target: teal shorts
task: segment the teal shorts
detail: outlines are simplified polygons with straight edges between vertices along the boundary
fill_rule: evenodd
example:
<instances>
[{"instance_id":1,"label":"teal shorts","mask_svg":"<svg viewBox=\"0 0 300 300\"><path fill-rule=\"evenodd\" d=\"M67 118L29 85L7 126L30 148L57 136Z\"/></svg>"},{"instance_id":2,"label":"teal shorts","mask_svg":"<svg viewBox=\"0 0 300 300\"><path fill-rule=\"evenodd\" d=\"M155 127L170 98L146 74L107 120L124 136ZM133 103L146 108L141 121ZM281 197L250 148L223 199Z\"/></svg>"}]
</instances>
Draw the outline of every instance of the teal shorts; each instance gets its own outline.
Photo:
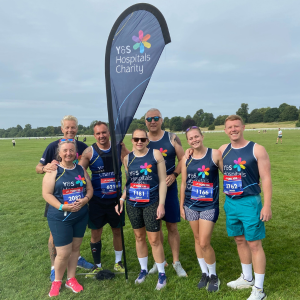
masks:
<instances>
[{"instance_id":1,"label":"teal shorts","mask_svg":"<svg viewBox=\"0 0 300 300\"><path fill-rule=\"evenodd\" d=\"M260 195L254 195L252 196L248 196L238 199L231 199L230 197L226 196L224 208L226 215L226 227L228 236L239 236L244 235L247 241L253 241L260 240L265 238L265 228L264 223L260 219L260 214L262 207L261 199Z\"/></svg>"}]
</instances>

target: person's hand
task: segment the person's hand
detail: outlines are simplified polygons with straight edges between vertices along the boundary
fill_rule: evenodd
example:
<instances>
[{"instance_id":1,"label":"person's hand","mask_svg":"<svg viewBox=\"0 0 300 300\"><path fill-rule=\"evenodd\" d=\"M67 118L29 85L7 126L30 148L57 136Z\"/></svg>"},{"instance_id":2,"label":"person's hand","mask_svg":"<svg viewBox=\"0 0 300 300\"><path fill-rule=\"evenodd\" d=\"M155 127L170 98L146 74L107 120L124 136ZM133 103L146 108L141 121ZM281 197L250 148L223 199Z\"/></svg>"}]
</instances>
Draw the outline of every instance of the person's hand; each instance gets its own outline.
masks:
<instances>
[{"instance_id":1,"label":"person's hand","mask_svg":"<svg viewBox=\"0 0 300 300\"><path fill-rule=\"evenodd\" d=\"M261 211L260 216L260 220L262 220L264 222L269 221L272 217L272 213L271 208L270 206L266 206L264 205Z\"/></svg>"},{"instance_id":2,"label":"person's hand","mask_svg":"<svg viewBox=\"0 0 300 300\"><path fill-rule=\"evenodd\" d=\"M53 162L47 164L47 165L42 168L44 172L52 173L50 172L57 170L57 164L59 164L59 162L55 160L51 161Z\"/></svg>"},{"instance_id":3,"label":"person's hand","mask_svg":"<svg viewBox=\"0 0 300 300\"><path fill-rule=\"evenodd\" d=\"M183 207L180 207L180 214L183 219L186 220L185 211Z\"/></svg>"},{"instance_id":4,"label":"person's hand","mask_svg":"<svg viewBox=\"0 0 300 300\"><path fill-rule=\"evenodd\" d=\"M74 202L73 204L73 208L78 210L75 211L79 211L82 207L86 205L88 201L88 198L86 197L79 199Z\"/></svg>"},{"instance_id":5,"label":"person's hand","mask_svg":"<svg viewBox=\"0 0 300 300\"><path fill-rule=\"evenodd\" d=\"M122 213L123 209L124 201L122 200L120 200L120 210L119 212L119 207L118 203L115 207L115 210L118 215L120 215Z\"/></svg>"},{"instance_id":6,"label":"person's hand","mask_svg":"<svg viewBox=\"0 0 300 300\"><path fill-rule=\"evenodd\" d=\"M71 212L75 212L79 211L80 207L79 209L78 206L74 206L74 203L70 204L64 204L62 208L63 211L68 212L66 211Z\"/></svg>"},{"instance_id":7,"label":"person's hand","mask_svg":"<svg viewBox=\"0 0 300 300\"><path fill-rule=\"evenodd\" d=\"M185 152L185 158L188 159L189 159L192 154L193 154L194 150L190 148L188 148Z\"/></svg>"},{"instance_id":8,"label":"person's hand","mask_svg":"<svg viewBox=\"0 0 300 300\"><path fill-rule=\"evenodd\" d=\"M174 182L176 179L175 175L173 174L171 174L166 177L166 181L167 187L171 186Z\"/></svg>"},{"instance_id":9,"label":"person's hand","mask_svg":"<svg viewBox=\"0 0 300 300\"><path fill-rule=\"evenodd\" d=\"M165 208L163 204L159 204L158 208L157 209L157 216L156 220L162 219L164 217L165 213Z\"/></svg>"}]
</instances>

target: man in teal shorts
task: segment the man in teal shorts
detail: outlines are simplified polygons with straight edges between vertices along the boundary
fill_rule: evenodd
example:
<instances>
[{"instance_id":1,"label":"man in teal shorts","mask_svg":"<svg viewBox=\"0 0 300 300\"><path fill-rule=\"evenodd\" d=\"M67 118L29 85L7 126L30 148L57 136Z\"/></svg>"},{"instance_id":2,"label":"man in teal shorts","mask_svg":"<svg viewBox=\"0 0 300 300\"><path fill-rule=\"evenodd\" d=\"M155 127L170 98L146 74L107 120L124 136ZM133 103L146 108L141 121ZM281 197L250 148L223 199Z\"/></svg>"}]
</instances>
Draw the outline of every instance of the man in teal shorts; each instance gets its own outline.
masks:
<instances>
[{"instance_id":1,"label":"man in teal shorts","mask_svg":"<svg viewBox=\"0 0 300 300\"><path fill-rule=\"evenodd\" d=\"M266 260L261 240L265 237L265 229L264 222L270 220L272 216L271 208L272 186L270 168L270 161L267 153L264 147L253 142L245 140L243 136L243 132L245 128L242 118L236 115L231 115L225 119L225 132L230 139L230 144L221 145L220 149L223 159L223 171L224 175L223 186L226 197L224 207L226 215L226 224L228 236L233 236L235 240L242 267L242 275L237 279L226 284L230 287L236 289L248 288L252 287L252 292L248 300L256 300L267 299L263 287L265 272ZM259 181L260 179L264 193L264 205L262 206L260 193L261 193ZM252 265L254 270L255 277L253 280Z\"/></svg>"}]
</instances>

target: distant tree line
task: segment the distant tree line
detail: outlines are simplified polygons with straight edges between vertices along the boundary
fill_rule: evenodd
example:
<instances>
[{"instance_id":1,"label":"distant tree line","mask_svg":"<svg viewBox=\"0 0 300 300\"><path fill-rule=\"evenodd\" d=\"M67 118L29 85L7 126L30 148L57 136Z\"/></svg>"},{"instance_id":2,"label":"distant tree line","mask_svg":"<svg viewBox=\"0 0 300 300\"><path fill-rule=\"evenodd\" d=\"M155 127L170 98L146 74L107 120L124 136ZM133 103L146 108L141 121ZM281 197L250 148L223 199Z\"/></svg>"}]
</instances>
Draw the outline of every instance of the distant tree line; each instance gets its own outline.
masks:
<instances>
[{"instance_id":1,"label":"distant tree line","mask_svg":"<svg viewBox=\"0 0 300 300\"><path fill-rule=\"evenodd\" d=\"M236 112L236 114L242 117L245 123L259 123L263 122L266 123L273 122L294 121L298 120L296 123L296 127L300 127L299 110L296 106L288 105L287 103L283 103L278 107L270 107L254 109L249 113L249 108L247 103L242 103L240 108ZM193 116L189 115L185 117L175 116L171 118L165 117L163 122L162 129L168 128L172 131L184 131L191 126L197 126L201 128L208 127L208 130L214 130L216 126L223 125L228 115L220 115L215 118L212 113L204 112L203 109L199 109ZM19 125L6 129L0 129L0 137L4 138L7 137L32 137L55 136L61 134L61 126L56 126L40 127L33 129L30 124L26 124L24 128ZM139 119L134 118L127 132L131 133L138 128L147 130L144 116ZM78 135L93 135L93 128L96 121L92 121L90 125L86 127L82 125L78 125Z\"/></svg>"}]
</instances>

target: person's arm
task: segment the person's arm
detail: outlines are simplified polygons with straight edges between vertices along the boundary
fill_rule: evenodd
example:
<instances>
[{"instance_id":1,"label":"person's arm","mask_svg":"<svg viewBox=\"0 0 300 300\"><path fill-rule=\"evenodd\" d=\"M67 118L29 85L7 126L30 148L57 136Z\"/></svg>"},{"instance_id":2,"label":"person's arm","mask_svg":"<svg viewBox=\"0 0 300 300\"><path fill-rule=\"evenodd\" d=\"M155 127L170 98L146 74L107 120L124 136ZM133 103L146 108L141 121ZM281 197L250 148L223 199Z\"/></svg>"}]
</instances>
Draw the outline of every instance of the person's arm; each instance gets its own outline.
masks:
<instances>
[{"instance_id":1,"label":"person's arm","mask_svg":"<svg viewBox=\"0 0 300 300\"><path fill-rule=\"evenodd\" d=\"M57 164L60 163L56 160L53 160L52 162L45 165L41 164L43 163L38 163L38 165L36 167L36 173L38 174L51 173L52 171L56 171L57 169Z\"/></svg>"},{"instance_id":2,"label":"person's arm","mask_svg":"<svg viewBox=\"0 0 300 300\"><path fill-rule=\"evenodd\" d=\"M82 166L86 169L89 167L90 161L92 157L93 149L92 151L92 146L91 146L87 148L83 151L83 152L80 160L78 164Z\"/></svg>"},{"instance_id":3,"label":"person's arm","mask_svg":"<svg viewBox=\"0 0 300 300\"><path fill-rule=\"evenodd\" d=\"M176 173L179 175L181 172L181 165L180 161L181 161L184 155L184 150L183 150L181 142L177 135L173 133L170 133L170 138L171 142L175 149L176 154L178 161L178 163L174 171ZM172 185L176 179L176 176L173 174L171 174L167 176L166 181L168 187Z\"/></svg>"},{"instance_id":4,"label":"person's arm","mask_svg":"<svg viewBox=\"0 0 300 300\"><path fill-rule=\"evenodd\" d=\"M223 158L223 154L225 150L229 144L225 144L223 145L218 149L221 153L221 154Z\"/></svg>"},{"instance_id":5,"label":"person's arm","mask_svg":"<svg viewBox=\"0 0 300 300\"><path fill-rule=\"evenodd\" d=\"M157 219L162 219L165 214L165 202L167 191L166 174L166 170L165 161L162 155L159 150L154 150L154 156L157 162L157 167L159 182L159 204L157 210Z\"/></svg>"},{"instance_id":6,"label":"person's arm","mask_svg":"<svg viewBox=\"0 0 300 300\"><path fill-rule=\"evenodd\" d=\"M122 142L120 143L121 147L121 161L123 162L124 159L131 151L128 150L124 143L125 142Z\"/></svg>"},{"instance_id":7,"label":"person's arm","mask_svg":"<svg viewBox=\"0 0 300 300\"><path fill-rule=\"evenodd\" d=\"M185 215L184 206L185 195L186 185L187 173L186 162L186 158L184 157L181 161L181 174L182 176L181 181L180 198L180 212L181 216L184 220L186 219Z\"/></svg>"},{"instance_id":8,"label":"person's arm","mask_svg":"<svg viewBox=\"0 0 300 300\"><path fill-rule=\"evenodd\" d=\"M223 161L221 151L216 149L212 149L212 158L214 162L218 167L221 172L222 174L223 172Z\"/></svg>"},{"instance_id":9,"label":"person's arm","mask_svg":"<svg viewBox=\"0 0 300 300\"><path fill-rule=\"evenodd\" d=\"M263 222L265 221L269 221L272 217L271 205L272 191L271 170L270 162L269 157L264 147L260 145L256 144L255 143L254 150L254 154L257 159L259 174L261 179L263 192L264 192L264 204L260 214L260 218Z\"/></svg>"}]
</instances>

